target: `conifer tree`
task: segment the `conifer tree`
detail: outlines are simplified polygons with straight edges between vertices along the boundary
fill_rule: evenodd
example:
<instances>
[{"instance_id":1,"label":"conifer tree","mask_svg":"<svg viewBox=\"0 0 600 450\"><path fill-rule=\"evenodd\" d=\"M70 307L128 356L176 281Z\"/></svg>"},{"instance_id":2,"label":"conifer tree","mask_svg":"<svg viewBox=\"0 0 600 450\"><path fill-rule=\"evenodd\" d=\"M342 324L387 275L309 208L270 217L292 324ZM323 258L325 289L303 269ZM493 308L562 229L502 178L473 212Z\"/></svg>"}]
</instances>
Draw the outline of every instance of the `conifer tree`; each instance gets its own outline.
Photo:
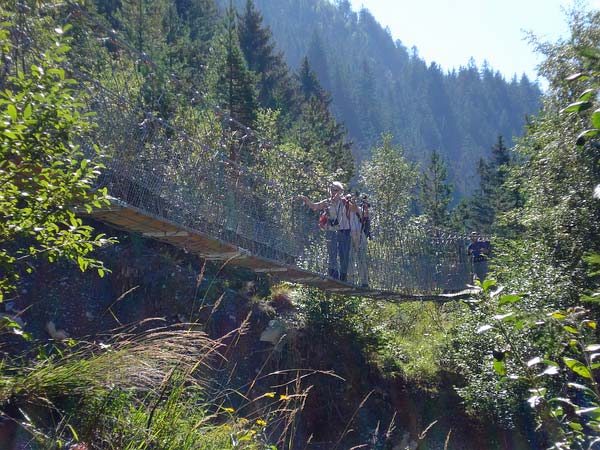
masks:
<instances>
[{"instance_id":1,"label":"conifer tree","mask_svg":"<svg viewBox=\"0 0 600 450\"><path fill-rule=\"evenodd\" d=\"M434 150L431 155L430 162L421 179L420 185L421 203L424 213L430 224L436 227L445 227L448 223L449 217L448 206L451 200L453 186L447 183L447 167L446 163L438 152Z\"/></svg>"},{"instance_id":2,"label":"conifer tree","mask_svg":"<svg viewBox=\"0 0 600 450\"><path fill-rule=\"evenodd\" d=\"M351 142L346 139L346 128L337 122L329 110L331 100L328 93L322 89L315 74L311 69L307 58L304 59L298 75L302 99L302 114L296 124L296 133L297 144L311 152L313 160L319 163L328 172L335 175L339 180L348 181L354 172L354 163L351 148Z\"/></svg>"},{"instance_id":3,"label":"conifer tree","mask_svg":"<svg viewBox=\"0 0 600 450\"><path fill-rule=\"evenodd\" d=\"M325 94L316 75L313 70L312 72L307 55L302 60L298 73L298 78L300 86L300 90L303 100L308 101L312 96L321 97Z\"/></svg>"},{"instance_id":4,"label":"conifer tree","mask_svg":"<svg viewBox=\"0 0 600 450\"><path fill-rule=\"evenodd\" d=\"M153 109L166 118L174 109L173 105L174 99L169 92L168 74L157 69L146 58L160 67L170 67L177 64L170 56L177 50L179 40L175 31L178 27L177 20L172 3L166 0L123 0L120 9L114 14L126 41L131 42L139 54L138 61L135 69L140 74L144 81L140 93L146 107ZM138 93L131 92L137 102Z\"/></svg>"},{"instance_id":5,"label":"conifer tree","mask_svg":"<svg viewBox=\"0 0 600 450\"><path fill-rule=\"evenodd\" d=\"M471 202L471 207L473 214L473 225L481 231L489 233L497 231L496 221L499 215L519 205L520 200L518 192L509 188L506 184L509 172L513 164L511 156L502 136L498 136L498 140L492 148L492 156L489 162L482 158L479 163L478 170L480 177L480 185Z\"/></svg>"},{"instance_id":6,"label":"conifer tree","mask_svg":"<svg viewBox=\"0 0 600 450\"><path fill-rule=\"evenodd\" d=\"M247 126L252 126L256 116L257 102L256 98L255 81L252 73L248 69L238 42L237 29L234 10L230 8L227 12L221 29L213 40L212 51L209 60L209 72L207 82L216 102L223 108L235 119Z\"/></svg>"},{"instance_id":7,"label":"conifer tree","mask_svg":"<svg viewBox=\"0 0 600 450\"><path fill-rule=\"evenodd\" d=\"M168 15L169 3L165 0L122 0L120 8L115 15L118 21L120 29L125 35L126 40L134 45L135 49L139 52L144 52L151 56L154 61L160 61L166 46L166 33L164 32L163 19Z\"/></svg>"},{"instance_id":8,"label":"conifer tree","mask_svg":"<svg viewBox=\"0 0 600 450\"><path fill-rule=\"evenodd\" d=\"M282 110L286 113L298 110L294 109L296 93L290 73L282 53L275 50L271 31L268 27L264 27L262 15L256 10L253 0L247 0L244 12L238 19L239 26L238 31L240 45L249 69L256 74L257 80L258 101L264 107Z\"/></svg>"},{"instance_id":9,"label":"conifer tree","mask_svg":"<svg viewBox=\"0 0 600 450\"><path fill-rule=\"evenodd\" d=\"M205 73L205 67L209 52L209 47L217 28L218 20L218 10L214 0L176 0L174 4L178 15L182 24L182 32L185 33L185 44L182 46L179 54L181 59L187 63L184 72L180 74L187 77L193 85L202 87Z\"/></svg>"},{"instance_id":10,"label":"conifer tree","mask_svg":"<svg viewBox=\"0 0 600 450\"><path fill-rule=\"evenodd\" d=\"M321 85L325 90L330 91L332 87L330 82L329 65L327 54L325 50L321 36L317 31L314 31L308 46L307 56L311 63L313 70L317 75Z\"/></svg>"}]
</instances>

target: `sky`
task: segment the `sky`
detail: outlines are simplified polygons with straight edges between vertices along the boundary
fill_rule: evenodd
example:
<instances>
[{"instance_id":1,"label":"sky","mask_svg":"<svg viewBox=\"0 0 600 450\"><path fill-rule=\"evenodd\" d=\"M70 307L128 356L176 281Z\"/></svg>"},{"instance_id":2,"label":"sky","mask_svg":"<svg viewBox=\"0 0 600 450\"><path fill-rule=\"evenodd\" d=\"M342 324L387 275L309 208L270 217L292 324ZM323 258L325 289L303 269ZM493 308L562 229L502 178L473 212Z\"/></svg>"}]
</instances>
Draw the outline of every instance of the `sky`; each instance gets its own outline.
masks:
<instances>
[{"instance_id":1,"label":"sky","mask_svg":"<svg viewBox=\"0 0 600 450\"><path fill-rule=\"evenodd\" d=\"M471 56L480 68L485 59L493 69L500 71L508 81L516 74L519 78L524 72L532 81L537 79L536 66L542 58L534 52L530 44L524 39L526 30L547 41L554 42L561 37L568 38L568 27L564 10L569 8L576 2L586 9L600 9L600 0L350 0L355 12L365 7L383 27L388 27L394 40L399 39L407 49L416 46L420 57L428 63L435 61L445 70L467 65ZM543 86L545 80L538 79Z\"/></svg>"}]
</instances>

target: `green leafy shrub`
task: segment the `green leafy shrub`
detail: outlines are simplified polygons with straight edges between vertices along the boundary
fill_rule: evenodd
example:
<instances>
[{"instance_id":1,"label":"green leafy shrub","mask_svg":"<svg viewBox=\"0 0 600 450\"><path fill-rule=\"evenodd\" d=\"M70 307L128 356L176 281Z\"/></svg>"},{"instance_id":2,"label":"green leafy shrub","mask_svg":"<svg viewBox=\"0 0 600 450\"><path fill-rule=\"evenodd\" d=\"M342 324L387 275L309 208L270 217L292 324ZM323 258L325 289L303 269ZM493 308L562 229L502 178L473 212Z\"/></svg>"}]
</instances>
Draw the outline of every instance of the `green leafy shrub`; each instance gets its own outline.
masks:
<instances>
[{"instance_id":1,"label":"green leafy shrub","mask_svg":"<svg viewBox=\"0 0 600 450\"><path fill-rule=\"evenodd\" d=\"M44 51L35 56L28 56L29 67L1 80L0 107L0 229L0 301L12 289L21 272L31 270L32 259L42 256L52 261L63 257L78 264L82 271L94 267L102 277L106 270L101 262L89 256L93 250L110 242L104 235L93 236L93 229L76 216L76 209L87 210L107 204L106 191L92 191L93 184L101 169L100 150L96 147L92 159L84 158L82 150L76 143L82 137L90 134L93 126L86 115L82 95L75 90L75 81L67 77L62 65L70 48L63 34L66 28L57 30ZM5 54L10 53L13 47L8 23L0 25L0 50Z\"/></svg>"}]
</instances>

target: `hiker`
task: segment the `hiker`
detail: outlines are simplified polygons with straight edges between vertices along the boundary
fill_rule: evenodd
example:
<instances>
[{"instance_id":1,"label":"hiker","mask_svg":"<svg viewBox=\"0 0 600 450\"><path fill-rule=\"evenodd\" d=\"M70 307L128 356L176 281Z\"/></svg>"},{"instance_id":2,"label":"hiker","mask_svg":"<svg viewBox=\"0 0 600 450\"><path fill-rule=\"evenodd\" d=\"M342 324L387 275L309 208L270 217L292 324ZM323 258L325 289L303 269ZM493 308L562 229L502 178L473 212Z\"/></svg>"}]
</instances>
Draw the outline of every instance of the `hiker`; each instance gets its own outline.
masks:
<instances>
[{"instance_id":1,"label":"hiker","mask_svg":"<svg viewBox=\"0 0 600 450\"><path fill-rule=\"evenodd\" d=\"M368 196L364 193L360 195L361 201L360 206L361 214L360 212L361 218L362 230L365 236L369 239L371 239L371 227L369 211L370 205L368 201Z\"/></svg>"},{"instance_id":2,"label":"hiker","mask_svg":"<svg viewBox=\"0 0 600 450\"><path fill-rule=\"evenodd\" d=\"M367 237L364 231L364 227L363 216L364 210L357 205L355 199L351 194L347 194L346 199L349 206L349 210L352 209L350 213L351 247L349 259L349 266L352 273L355 273L355 264L357 268L361 288L368 288L367 248Z\"/></svg>"},{"instance_id":3,"label":"hiker","mask_svg":"<svg viewBox=\"0 0 600 450\"><path fill-rule=\"evenodd\" d=\"M481 282L484 281L488 271L488 267L487 260L490 254L491 250L490 242L486 240L481 240L479 234L474 230L470 235L470 243L467 248L467 252L471 260L472 266L472 271L477 279Z\"/></svg>"},{"instance_id":4,"label":"hiker","mask_svg":"<svg viewBox=\"0 0 600 450\"><path fill-rule=\"evenodd\" d=\"M349 262L349 253L351 244L350 227L350 208L358 210L355 205L352 208L343 197L344 187L340 181L334 181L330 186L330 197L315 203L310 200L307 196L302 195L299 197L311 210L325 210L327 218L327 222L324 227L326 235L328 254L328 276L342 281L346 281Z\"/></svg>"}]
</instances>

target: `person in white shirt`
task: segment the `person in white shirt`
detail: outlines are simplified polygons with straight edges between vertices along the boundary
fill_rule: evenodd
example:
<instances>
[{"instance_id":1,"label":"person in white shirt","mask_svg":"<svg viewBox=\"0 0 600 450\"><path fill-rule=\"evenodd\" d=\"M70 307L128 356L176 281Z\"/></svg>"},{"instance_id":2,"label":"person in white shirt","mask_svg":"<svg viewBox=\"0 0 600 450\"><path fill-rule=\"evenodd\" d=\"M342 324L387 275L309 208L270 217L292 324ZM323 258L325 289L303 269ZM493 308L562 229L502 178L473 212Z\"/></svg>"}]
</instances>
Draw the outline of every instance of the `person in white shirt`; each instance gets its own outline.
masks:
<instances>
[{"instance_id":1,"label":"person in white shirt","mask_svg":"<svg viewBox=\"0 0 600 450\"><path fill-rule=\"evenodd\" d=\"M330 185L330 198L317 202L313 202L305 195L300 196L306 206L314 210L327 210L327 224L325 228L328 253L328 275L333 278L346 282L349 263L349 256L351 243L350 228L350 214L358 211L358 207L347 202L343 195L344 187L341 182L335 181Z\"/></svg>"},{"instance_id":2,"label":"person in white shirt","mask_svg":"<svg viewBox=\"0 0 600 450\"><path fill-rule=\"evenodd\" d=\"M363 222L363 218L361 217L362 211L356 204L355 198L351 194L347 194L346 199L349 205L353 205L357 209L352 208L353 212L350 213L351 247L349 261L349 265L351 273L355 273L355 264L358 270L358 276L361 287L368 288L367 248L367 237L364 232Z\"/></svg>"}]
</instances>

